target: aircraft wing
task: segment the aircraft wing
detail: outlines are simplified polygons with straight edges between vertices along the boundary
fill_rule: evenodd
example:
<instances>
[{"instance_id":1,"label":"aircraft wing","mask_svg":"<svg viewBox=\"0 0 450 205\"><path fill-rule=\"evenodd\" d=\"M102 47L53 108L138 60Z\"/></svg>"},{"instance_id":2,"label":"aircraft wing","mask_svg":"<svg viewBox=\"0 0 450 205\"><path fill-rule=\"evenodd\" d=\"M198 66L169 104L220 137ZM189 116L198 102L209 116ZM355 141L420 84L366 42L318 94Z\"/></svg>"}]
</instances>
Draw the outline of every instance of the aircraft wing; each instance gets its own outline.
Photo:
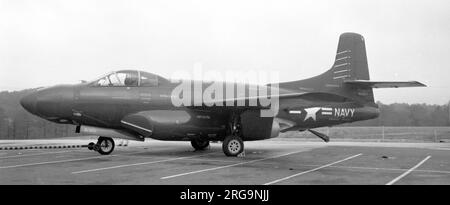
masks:
<instances>
[{"instance_id":1,"label":"aircraft wing","mask_svg":"<svg viewBox=\"0 0 450 205\"><path fill-rule=\"evenodd\" d=\"M306 92L287 92L289 93L284 93L269 95L259 95L240 97L229 98L214 100L209 100L203 101L203 104L208 105L216 104L221 102L224 106L228 104L233 104L234 101L234 105L240 105L239 103L246 105L241 107L248 107L250 101L255 100L253 101L258 102L256 107L260 108L264 108L264 106L260 106L259 100L262 99L269 99L277 97L280 98L284 98L302 96L300 95L309 94Z\"/></svg>"},{"instance_id":2,"label":"aircraft wing","mask_svg":"<svg viewBox=\"0 0 450 205\"><path fill-rule=\"evenodd\" d=\"M348 80L344 81L344 83L352 85L365 87L378 88L390 88L409 87L426 87L426 85L421 83L417 81L378 81L360 80Z\"/></svg>"}]
</instances>

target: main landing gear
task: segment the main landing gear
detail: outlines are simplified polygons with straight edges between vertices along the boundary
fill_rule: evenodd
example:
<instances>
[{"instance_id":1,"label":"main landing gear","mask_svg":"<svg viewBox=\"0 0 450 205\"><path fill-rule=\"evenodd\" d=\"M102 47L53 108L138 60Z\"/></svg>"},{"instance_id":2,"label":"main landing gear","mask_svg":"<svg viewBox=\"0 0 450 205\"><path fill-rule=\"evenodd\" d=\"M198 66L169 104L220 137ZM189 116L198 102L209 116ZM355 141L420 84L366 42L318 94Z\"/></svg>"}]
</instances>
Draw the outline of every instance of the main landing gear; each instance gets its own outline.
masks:
<instances>
[{"instance_id":1,"label":"main landing gear","mask_svg":"<svg viewBox=\"0 0 450 205\"><path fill-rule=\"evenodd\" d=\"M190 141L192 142L191 143L192 147L194 147L195 150L205 150L210 144L208 140L194 139Z\"/></svg>"},{"instance_id":2,"label":"main landing gear","mask_svg":"<svg viewBox=\"0 0 450 205\"><path fill-rule=\"evenodd\" d=\"M226 137L225 138L222 144L222 149L226 156L237 156L243 152L244 150L244 144L242 139L241 138L241 137L234 135L230 135Z\"/></svg>"},{"instance_id":3,"label":"main landing gear","mask_svg":"<svg viewBox=\"0 0 450 205\"><path fill-rule=\"evenodd\" d=\"M229 134L225 137L223 141L222 146L223 151L226 156L237 156L244 153L244 144L242 138L240 119L239 115L234 115L229 126L230 128Z\"/></svg>"},{"instance_id":4,"label":"main landing gear","mask_svg":"<svg viewBox=\"0 0 450 205\"><path fill-rule=\"evenodd\" d=\"M97 143L95 145L93 142L89 143L88 148L89 150L93 150L98 152L103 155L109 155L114 150L115 144L113 139L109 137L104 137L100 136L98 139Z\"/></svg>"},{"instance_id":5,"label":"main landing gear","mask_svg":"<svg viewBox=\"0 0 450 205\"><path fill-rule=\"evenodd\" d=\"M240 136L234 135L230 135L226 137L225 137L223 142L222 145L223 152L224 152L226 156L237 156L243 152L244 150L244 145L243 141ZM207 148L210 144L208 140L204 140L194 139L195 140L191 140L191 145L198 151L202 150L206 150Z\"/></svg>"}]
</instances>

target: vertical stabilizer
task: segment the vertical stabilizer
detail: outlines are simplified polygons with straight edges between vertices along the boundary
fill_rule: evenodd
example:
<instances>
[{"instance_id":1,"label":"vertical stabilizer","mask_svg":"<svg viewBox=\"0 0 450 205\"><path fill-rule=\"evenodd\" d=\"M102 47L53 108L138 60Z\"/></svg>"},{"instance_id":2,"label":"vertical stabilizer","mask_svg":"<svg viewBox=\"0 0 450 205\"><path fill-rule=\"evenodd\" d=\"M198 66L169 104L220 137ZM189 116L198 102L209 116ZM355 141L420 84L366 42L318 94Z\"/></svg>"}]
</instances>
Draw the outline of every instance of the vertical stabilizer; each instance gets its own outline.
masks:
<instances>
[{"instance_id":1,"label":"vertical stabilizer","mask_svg":"<svg viewBox=\"0 0 450 205\"><path fill-rule=\"evenodd\" d=\"M370 80L366 52L364 36L354 33L344 33L340 35L337 51L333 65L329 70L322 74L308 79L282 83L279 84L280 88L284 88L294 90L312 92L320 92L331 93L343 96L364 104L371 103L369 104L374 104L373 92L371 87L367 87L355 86L351 84L345 83L345 81L352 80Z\"/></svg>"}]
</instances>

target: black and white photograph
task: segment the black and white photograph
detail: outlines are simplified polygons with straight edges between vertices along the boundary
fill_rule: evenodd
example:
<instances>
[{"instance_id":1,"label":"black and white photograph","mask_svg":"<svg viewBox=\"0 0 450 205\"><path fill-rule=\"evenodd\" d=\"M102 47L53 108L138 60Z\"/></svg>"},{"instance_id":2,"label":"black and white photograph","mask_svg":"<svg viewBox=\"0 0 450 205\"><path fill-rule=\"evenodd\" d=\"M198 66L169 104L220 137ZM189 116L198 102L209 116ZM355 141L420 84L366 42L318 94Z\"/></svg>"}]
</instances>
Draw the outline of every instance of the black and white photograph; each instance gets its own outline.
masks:
<instances>
[{"instance_id":1,"label":"black and white photograph","mask_svg":"<svg viewBox=\"0 0 450 205\"><path fill-rule=\"evenodd\" d=\"M172 195L179 200L212 202L231 200L269 202L276 197L270 190L278 185L353 185L450 185L450 68L450 0L268 0L218 1L200 0L0 0L0 185L179 185ZM208 191L209 185L224 185L220 191ZM234 185L246 185L235 190ZM203 185L201 190L194 185Z\"/></svg>"}]
</instances>

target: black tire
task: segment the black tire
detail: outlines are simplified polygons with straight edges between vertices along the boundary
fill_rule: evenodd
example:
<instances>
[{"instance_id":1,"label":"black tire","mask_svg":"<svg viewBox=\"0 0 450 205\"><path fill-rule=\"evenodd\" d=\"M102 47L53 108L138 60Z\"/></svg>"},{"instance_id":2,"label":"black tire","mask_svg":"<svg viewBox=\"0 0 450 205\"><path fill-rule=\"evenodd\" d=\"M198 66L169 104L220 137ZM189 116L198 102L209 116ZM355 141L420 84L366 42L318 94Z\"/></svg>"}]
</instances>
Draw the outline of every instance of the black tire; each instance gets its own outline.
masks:
<instances>
[{"instance_id":1,"label":"black tire","mask_svg":"<svg viewBox=\"0 0 450 205\"><path fill-rule=\"evenodd\" d=\"M237 156L244 151L244 145L243 140L239 137L234 135L230 135L226 137L225 138L222 145L223 152L224 152L226 156Z\"/></svg>"},{"instance_id":2,"label":"black tire","mask_svg":"<svg viewBox=\"0 0 450 205\"><path fill-rule=\"evenodd\" d=\"M113 139L108 137L99 137L98 141L96 145L98 149L97 151L102 155L108 155L113 152L114 148L115 148L115 144Z\"/></svg>"},{"instance_id":3,"label":"black tire","mask_svg":"<svg viewBox=\"0 0 450 205\"><path fill-rule=\"evenodd\" d=\"M191 140L191 143L192 147L196 150L205 150L210 144L208 140L204 140L194 139L195 140Z\"/></svg>"},{"instance_id":4,"label":"black tire","mask_svg":"<svg viewBox=\"0 0 450 205\"><path fill-rule=\"evenodd\" d=\"M88 144L88 148L89 150L93 150L95 145L92 141L91 143Z\"/></svg>"}]
</instances>

